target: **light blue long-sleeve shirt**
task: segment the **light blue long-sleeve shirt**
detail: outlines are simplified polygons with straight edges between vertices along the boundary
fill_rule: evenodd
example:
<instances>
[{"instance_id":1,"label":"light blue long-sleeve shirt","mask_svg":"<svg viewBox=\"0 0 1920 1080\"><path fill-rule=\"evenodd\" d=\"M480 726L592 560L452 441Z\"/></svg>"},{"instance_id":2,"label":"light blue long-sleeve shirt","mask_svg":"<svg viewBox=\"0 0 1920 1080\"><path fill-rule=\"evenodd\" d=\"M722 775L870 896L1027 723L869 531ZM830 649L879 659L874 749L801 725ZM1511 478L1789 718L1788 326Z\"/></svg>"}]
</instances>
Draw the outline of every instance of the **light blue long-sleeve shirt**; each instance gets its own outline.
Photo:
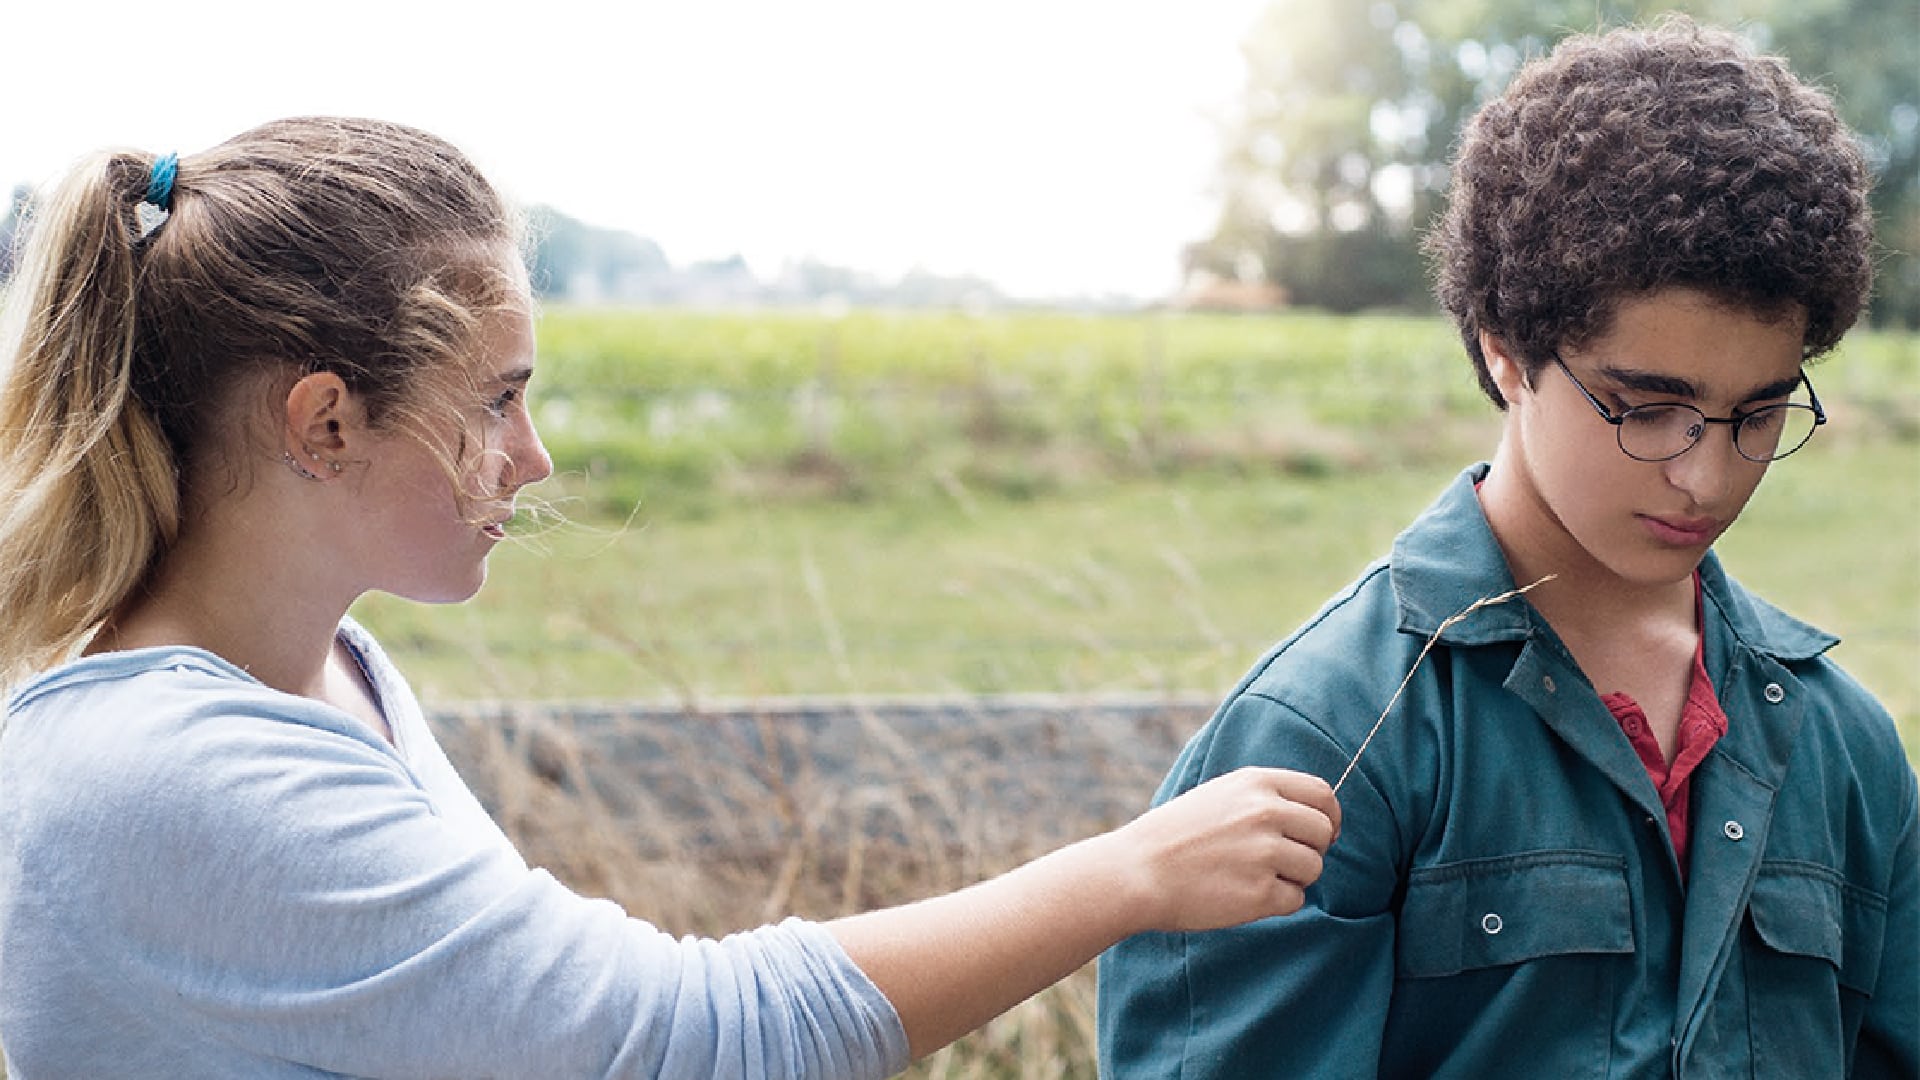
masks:
<instances>
[{"instance_id":1,"label":"light blue long-sleeve shirt","mask_svg":"<svg viewBox=\"0 0 1920 1080\"><path fill-rule=\"evenodd\" d=\"M522 860L455 773L402 680L367 633L348 621L340 633L366 667L395 738L392 744L342 711L270 689L213 654L184 647L97 654L45 674L12 695L0 739L0 1036L12 1080L139 1077L881 1077L907 1064L905 1033L891 1005L823 927L797 920L716 941L677 940L605 901L582 898Z\"/></svg>"}]
</instances>

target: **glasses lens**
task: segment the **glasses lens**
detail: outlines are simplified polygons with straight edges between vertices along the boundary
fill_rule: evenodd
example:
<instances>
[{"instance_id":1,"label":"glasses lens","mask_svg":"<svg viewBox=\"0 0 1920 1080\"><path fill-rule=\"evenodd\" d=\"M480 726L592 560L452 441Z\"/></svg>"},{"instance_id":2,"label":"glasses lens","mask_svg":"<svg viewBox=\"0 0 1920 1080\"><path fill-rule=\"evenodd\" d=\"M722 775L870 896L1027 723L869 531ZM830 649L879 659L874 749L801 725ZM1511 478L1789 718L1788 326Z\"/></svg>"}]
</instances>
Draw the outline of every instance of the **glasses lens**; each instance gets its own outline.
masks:
<instances>
[{"instance_id":1,"label":"glasses lens","mask_svg":"<svg viewBox=\"0 0 1920 1080\"><path fill-rule=\"evenodd\" d=\"M1762 408L1747 415L1737 427L1735 432L1738 449L1744 456L1757 461L1773 460L1795 451L1808 441L1816 425L1816 416L1812 407L1796 404L1785 404Z\"/></svg>"},{"instance_id":2,"label":"glasses lens","mask_svg":"<svg viewBox=\"0 0 1920 1080\"><path fill-rule=\"evenodd\" d=\"M1663 404L1631 408L1622 414L1618 431L1621 448L1630 456L1644 461L1662 461L1685 452L1700 438L1706 425L1704 415L1688 405Z\"/></svg>"}]
</instances>

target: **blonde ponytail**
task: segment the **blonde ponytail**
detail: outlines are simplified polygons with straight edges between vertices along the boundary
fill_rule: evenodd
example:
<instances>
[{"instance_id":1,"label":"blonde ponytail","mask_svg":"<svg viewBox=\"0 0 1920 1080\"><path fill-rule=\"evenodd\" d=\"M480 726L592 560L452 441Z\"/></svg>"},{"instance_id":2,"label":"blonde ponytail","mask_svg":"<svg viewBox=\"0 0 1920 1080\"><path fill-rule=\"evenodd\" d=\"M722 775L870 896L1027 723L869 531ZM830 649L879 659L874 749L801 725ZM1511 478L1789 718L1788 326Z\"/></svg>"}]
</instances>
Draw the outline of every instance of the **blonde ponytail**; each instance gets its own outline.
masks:
<instances>
[{"instance_id":1,"label":"blonde ponytail","mask_svg":"<svg viewBox=\"0 0 1920 1080\"><path fill-rule=\"evenodd\" d=\"M65 658L132 600L176 542L183 510L251 468L247 391L318 370L338 374L377 428L414 432L441 432L471 409L474 341L485 312L526 307L524 277L516 267L521 221L464 155L441 139L410 127L364 118L296 117L267 123L176 163L123 152L87 161L28 215L25 255L10 288L0 352L0 687ZM143 199L173 178L167 216L157 227ZM459 475L460 440L446 447L419 435L452 477Z\"/></svg>"},{"instance_id":2,"label":"blonde ponytail","mask_svg":"<svg viewBox=\"0 0 1920 1080\"><path fill-rule=\"evenodd\" d=\"M154 561L177 534L180 498L175 457L157 423L132 393L141 255L133 210L144 192L149 163L129 154L110 154L85 162L30 213L22 259L8 288L4 335L0 340L0 686L10 685L69 654L136 589Z\"/></svg>"}]
</instances>

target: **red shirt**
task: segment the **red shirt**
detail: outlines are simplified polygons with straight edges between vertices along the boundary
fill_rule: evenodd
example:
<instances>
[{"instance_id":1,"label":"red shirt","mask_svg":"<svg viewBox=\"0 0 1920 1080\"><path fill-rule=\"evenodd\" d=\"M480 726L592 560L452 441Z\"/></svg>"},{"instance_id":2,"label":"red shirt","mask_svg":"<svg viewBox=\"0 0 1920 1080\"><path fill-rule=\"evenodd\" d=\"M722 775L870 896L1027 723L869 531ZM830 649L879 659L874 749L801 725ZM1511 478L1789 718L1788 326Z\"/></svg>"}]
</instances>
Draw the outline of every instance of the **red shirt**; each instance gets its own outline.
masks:
<instances>
[{"instance_id":1,"label":"red shirt","mask_svg":"<svg viewBox=\"0 0 1920 1080\"><path fill-rule=\"evenodd\" d=\"M1628 693L1618 692L1603 694L1601 699L1618 722L1646 768L1665 809L1668 830L1683 881L1687 873L1691 774L1727 730L1728 719L1721 707L1704 664L1704 633L1696 647L1688 693L1678 725L1674 758L1669 765L1649 725L1644 712ZM1699 578L1695 574L1697 620L1699 606Z\"/></svg>"}]
</instances>

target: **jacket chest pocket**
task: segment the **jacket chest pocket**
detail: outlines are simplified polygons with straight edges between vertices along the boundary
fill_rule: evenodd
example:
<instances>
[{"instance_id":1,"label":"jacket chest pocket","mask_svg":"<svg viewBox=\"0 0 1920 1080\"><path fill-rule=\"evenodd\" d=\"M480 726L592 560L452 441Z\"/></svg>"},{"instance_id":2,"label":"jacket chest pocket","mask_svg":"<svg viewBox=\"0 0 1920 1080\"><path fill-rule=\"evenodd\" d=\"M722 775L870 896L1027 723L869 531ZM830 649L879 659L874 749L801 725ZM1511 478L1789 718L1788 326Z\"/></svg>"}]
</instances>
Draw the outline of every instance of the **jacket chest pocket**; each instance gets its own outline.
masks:
<instances>
[{"instance_id":1,"label":"jacket chest pocket","mask_svg":"<svg viewBox=\"0 0 1920 1080\"><path fill-rule=\"evenodd\" d=\"M1635 949L1625 858L1612 854L1578 851L1542 851L1412 870L1396 928L1397 975L1384 1058L1406 1075L1595 1077L1605 1075L1618 1005L1617 981L1632 975L1620 958Z\"/></svg>"},{"instance_id":2,"label":"jacket chest pocket","mask_svg":"<svg viewBox=\"0 0 1920 1080\"><path fill-rule=\"evenodd\" d=\"M1401 977L1418 978L1446 976L1474 969L1517 964L1552 956L1632 953L1634 944L1625 858L1603 853L1555 850L1416 869L1411 873L1400 917L1397 950Z\"/></svg>"},{"instance_id":3,"label":"jacket chest pocket","mask_svg":"<svg viewBox=\"0 0 1920 1080\"><path fill-rule=\"evenodd\" d=\"M1760 1075L1814 1075L1849 1057L1880 970L1886 918L1886 898L1849 885L1832 869L1808 863L1770 861L1762 864L1749 900L1743 946L1746 1023ZM1798 1072L1802 1065L1815 1069L1813 1073Z\"/></svg>"}]
</instances>

